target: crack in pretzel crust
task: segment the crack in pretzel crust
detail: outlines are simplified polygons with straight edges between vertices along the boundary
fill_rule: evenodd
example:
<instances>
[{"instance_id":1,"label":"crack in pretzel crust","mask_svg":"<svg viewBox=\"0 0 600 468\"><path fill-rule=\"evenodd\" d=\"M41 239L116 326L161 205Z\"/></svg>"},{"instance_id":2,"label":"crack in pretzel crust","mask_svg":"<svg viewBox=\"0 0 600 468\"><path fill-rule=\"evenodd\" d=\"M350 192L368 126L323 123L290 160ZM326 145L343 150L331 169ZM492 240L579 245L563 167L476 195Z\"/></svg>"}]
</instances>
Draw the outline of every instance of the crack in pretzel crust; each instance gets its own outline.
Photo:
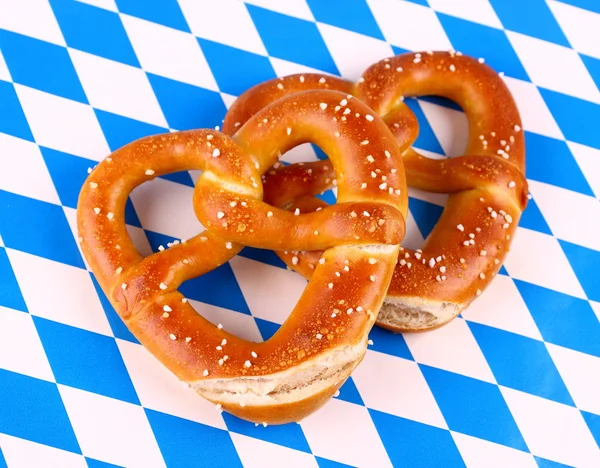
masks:
<instances>
[{"instance_id":1,"label":"crack in pretzel crust","mask_svg":"<svg viewBox=\"0 0 600 468\"><path fill-rule=\"evenodd\" d=\"M480 60L451 51L406 53L382 60L367 69L357 83L316 74L297 74L259 84L240 96L230 108L223 127L225 133L232 134L251 116L264 106L285 96L309 89L338 89L363 101L384 120L394 135L405 166L408 185L421 190L450 194L442 215L420 250L403 249L377 322L381 326L397 332L430 330L453 319L484 291L499 270L509 249L521 215L527 204L527 182L525 178L525 148L520 116L512 95L500 76ZM424 157L412 147L419 133L417 118L404 102L404 98L425 95L443 96L459 104L466 113L469 126L469 136L465 154L456 158L436 160ZM332 188L332 172L327 160L301 166L293 165L268 171L265 182L265 200L290 210L312 211L325 209L325 204L310 197ZM293 269L310 279L320 252L279 252L279 256ZM373 173L372 183L386 185L377 173Z\"/></svg>"},{"instance_id":2,"label":"crack in pretzel crust","mask_svg":"<svg viewBox=\"0 0 600 468\"><path fill-rule=\"evenodd\" d=\"M259 111L242 126L233 138L215 130L194 130L147 137L124 146L99 163L82 186L78 207L78 227L82 252L114 308L137 339L178 378L194 387L195 391L235 415L254 422L274 424L300 420L318 409L335 393L366 353L366 341L391 281L405 231L408 200L404 167L393 135L382 118L370 116L370 109L362 102L338 91L309 91L283 99ZM231 259L246 245L266 249L287 249L324 250L295 309L272 337L261 344L244 340L213 324L197 313L178 289L182 282L208 272ZM196 216L208 230L143 259L134 246L125 225L125 205L130 192L141 184L168 173L196 169L204 171L195 186L193 203ZM286 150L307 141L320 145L330 157L329 165L339 192L339 203L319 212L287 211L264 203L262 177ZM373 170L387 178L386 190L362 186ZM344 100L348 118L337 119L335 107Z\"/></svg>"}]
</instances>

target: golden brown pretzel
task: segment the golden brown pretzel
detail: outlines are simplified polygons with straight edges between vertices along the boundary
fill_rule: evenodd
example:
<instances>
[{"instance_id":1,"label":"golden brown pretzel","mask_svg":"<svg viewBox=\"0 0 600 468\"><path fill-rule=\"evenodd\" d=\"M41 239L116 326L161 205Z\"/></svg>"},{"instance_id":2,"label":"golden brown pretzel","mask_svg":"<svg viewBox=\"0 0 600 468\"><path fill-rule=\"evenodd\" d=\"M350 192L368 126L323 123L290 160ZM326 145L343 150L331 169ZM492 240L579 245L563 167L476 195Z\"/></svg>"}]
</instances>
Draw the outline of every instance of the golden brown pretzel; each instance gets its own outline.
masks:
<instances>
[{"instance_id":1,"label":"golden brown pretzel","mask_svg":"<svg viewBox=\"0 0 600 468\"><path fill-rule=\"evenodd\" d=\"M332 91L313 91L286 98L260 111L244 125L233 139L214 130L188 131L144 138L123 147L101 162L88 178L81 192L78 207L78 225L83 253L118 314L143 345L180 379L190 384L201 395L237 416L256 422L282 423L301 419L317 409L331 397L366 353L367 334L373 325L391 278L404 232L404 218L407 212L407 191L401 159L392 134L381 119L367 120L368 107L352 98L346 107L364 116L343 122L334 120L334 108L346 95ZM275 335L263 344L245 341L212 324L198 314L176 289L186 280L206 272L232 258L245 245L266 248L328 249L293 312ZM172 247L142 259L125 230L124 211L128 194L138 185L162 174L193 169L204 170L195 188L194 207L201 222L212 229ZM314 142L324 148L337 172L340 203L315 214L296 214L263 204L261 174L276 162L282 151L304 142ZM372 167L389 177L391 191L360 187ZM378 157L375 163L367 163L365 158L372 153ZM383 152L390 151L394 157L386 158Z\"/></svg>"},{"instance_id":2,"label":"golden brown pretzel","mask_svg":"<svg viewBox=\"0 0 600 468\"><path fill-rule=\"evenodd\" d=\"M395 331L427 330L446 323L457 315L485 289L500 267L508 250L522 212L526 205L527 182L524 176L525 165L524 140L519 113L510 92L498 74L478 60L452 52L406 53L383 60L368 68L356 85L343 80L317 75L295 75L266 82L247 91L232 105L224 122L224 132L231 133L251 115L272 100L304 89L319 88L341 89L361 99L383 118L394 134L402 154L409 186L424 190L450 194L443 214L419 251L403 250L377 324ZM424 157L411 147L418 134L418 122L403 100L406 96L439 95L457 102L467 114L470 133L464 157L436 160ZM302 166L295 165L272 172L265 182L265 199L276 205L299 207L305 211L322 207L323 203L307 197L331 188L331 166L325 161ZM279 254L290 266L309 278L319 253L313 252L305 255ZM344 117L344 110L338 109L338 118Z\"/></svg>"}]
</instances>

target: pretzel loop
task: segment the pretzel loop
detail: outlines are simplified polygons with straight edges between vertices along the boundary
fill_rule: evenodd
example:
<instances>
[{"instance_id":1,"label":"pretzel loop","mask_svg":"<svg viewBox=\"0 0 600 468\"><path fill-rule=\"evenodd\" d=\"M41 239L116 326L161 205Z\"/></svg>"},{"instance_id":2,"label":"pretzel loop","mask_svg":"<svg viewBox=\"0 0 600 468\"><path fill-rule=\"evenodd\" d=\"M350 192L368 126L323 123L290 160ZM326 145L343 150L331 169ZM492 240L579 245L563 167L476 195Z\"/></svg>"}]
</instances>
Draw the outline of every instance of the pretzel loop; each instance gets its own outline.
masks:
<instances>
[{"instance_id":1,"label":"pretzel loop","mask_svg":"<svg viewBox=\"0 0 600 468\"><path fill-rule=\"evenodd\" d=\"M81 190L78 209L78 224L84 254L113 306L139 341L178 377L193 386L198 393L240 417L257 422L280 423L299 420L327 402L366 353L366 340L391 280L404 230L407 201L405 177L393 136L381 118L365 118L370 109L354 98L344 104L353 114L353 119L334 121L333 108L347 96L335 91L313 91L281 100L260 111L244 125L234 139L213 130L188 131L144 138L121 148L97 166ZM326 249L298 303L278 332L265 343L251 343L214 326L197 313L177 290L183 281L201 274L229 260L245 245L291 249L300 245L312 250ZM211 230L143 259L129 238L124 221L124 206L130 192L140 184L162 174L193 169L203 170L194 192L194 208L202 223ZM322 145L330 155L342 197L341 204L321 213L297 215L262 203L263 188L261 176L285 150L306 141ZM370 173L386 178L391 190L378 188Z\"/></svg>"},{"instance_id":2,"label":"pretzel loop","mask_svg":"<svg viewBox=\"0 0 600 468\"><path fill-rule=\"evenodd\" d=\"M225 133L235 133L236 128L231 122L242 122L268 102L268 95L274 100L286 93L290 94L313 87L328 86L350 92L382 117L393 133L402 156L409 186L422 190L451 194L442 215L420 251L405 250L397 266L377 323L396 331L425 330L446 323L472 302L487 286L499 269L509 248L521 214L527 203L527 182L524 175L525 169L524 139L517 107L506 85L493 70L482 62L455 52L405 53L379 62L367 69L357 84L318 75L295 75L266 82L251 89L238 98L225 117L224 129ZM466 113L469 125L469 137L465 155L449 159L436 160L425 157L412 147L418 135L418 121L403 99L424 95L437 95L456 101ZM306 197L330 188L331 174L325 161L310 166L311 174L306 172L306 167L293 166L270 172L265 187L265 199L274 204L304 211L323 210L323 203ZM293 268L309 278L319 254L315 252L298 257L300 261L290 262L290 254L278 254Z\"/></svg>"}]
</instances>

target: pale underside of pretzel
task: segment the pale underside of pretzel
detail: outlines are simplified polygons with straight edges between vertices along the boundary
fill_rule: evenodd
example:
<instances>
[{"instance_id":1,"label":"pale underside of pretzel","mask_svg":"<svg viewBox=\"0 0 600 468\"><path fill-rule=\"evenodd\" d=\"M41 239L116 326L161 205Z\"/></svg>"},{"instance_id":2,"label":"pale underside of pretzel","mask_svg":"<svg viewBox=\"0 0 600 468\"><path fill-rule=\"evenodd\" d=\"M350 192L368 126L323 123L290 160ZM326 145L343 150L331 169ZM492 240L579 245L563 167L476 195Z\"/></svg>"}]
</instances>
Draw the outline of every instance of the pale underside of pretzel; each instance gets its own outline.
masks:
<instances>
[{"instance_id":1,"label":"pale underside of pretzel","mask_svg":"<svg viewBox=\"0 0 600 468\"><path fill-rule=\"evenodd\" d=\"M524 140L519 113L513 98L500 76L481 61L453 52L405 53L383 60L368 68L356 85L336 78L313 74L287 76L260 84L240 96L230 109L224 123L224 132L232 133L265 104L300 90L326 88L350 93L364 102L383 118L393 132L403 158L409 186L426 191L450 194L442 215L420 250L403 249L386 298L376 324L397 331L422 331L443 325L456 316L484 291L500 268L509 249L522 212L527 204ZM418 121L403 99L425 95L437 95L453 100L465 111L469 125L469 137L465 155L457 158L435 160L424 157L411 147L418 135ZM270 172L265 181L265 199L278 206L307 211L324 208L323 202L307 197L331 188L332 172L325 161L278 169ZM309 278L319 257L319 252L279 253L289 266Z\"/></svg>"},{"instance_id":2,"label":"pale underside of pretzel","mask_svg":"<svg viewBox=\"0 0 600 468\"><path fill-rule=\"evenodd\" d=\"M312 91L284 99L259 111L232 138L213 130L197 130L147 137L124 146L97 165L84 184L78 203L78 225L82 250L99 283L125 324L146 348L181 380L188 383L201 395L233 414L253 422L278 423L297 421L319 408L333 395L364 356L368 332L373 325L393 273L404 231L407 202L405 174L393 135L381 119L368 117L369 108L361 102L335 91ZM177 289L183 282L223 264L241 250L244 245L271 249L275 248L325 250L299 302L278 332L264 343L252 343L215 326L197 313ZM188 240L145 258L138 253L125 228L125 203L133 188L163 174L194 169L203 171L194 191L194 207L200 222L209 229ZM296 214L262 203L263 190L261 176L286 150L309 141L325 148L338 183L339 203L316 213ZM376 185L362 186L372 169L387 176L391 190L381 190ZM338 120L333 109L343 100L352 112L352 119Z\"/></svg>"}]
</instances>

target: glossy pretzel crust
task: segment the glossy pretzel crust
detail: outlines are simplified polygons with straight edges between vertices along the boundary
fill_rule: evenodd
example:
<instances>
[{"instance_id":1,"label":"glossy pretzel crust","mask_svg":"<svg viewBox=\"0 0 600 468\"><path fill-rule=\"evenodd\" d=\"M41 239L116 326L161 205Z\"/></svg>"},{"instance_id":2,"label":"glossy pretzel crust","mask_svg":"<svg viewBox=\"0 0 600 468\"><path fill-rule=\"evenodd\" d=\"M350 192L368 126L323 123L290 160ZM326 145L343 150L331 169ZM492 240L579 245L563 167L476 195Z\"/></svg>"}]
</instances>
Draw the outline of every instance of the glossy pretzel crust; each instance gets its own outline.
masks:
<instances>
[{"instance_id":1,"label":"glossy pretzel crust","mask_svg":"<svg viewBox=\"0 0 600 468\"><path fill-rule=\"evenodd\" d=\"M225 119L224 132L232 133L263 106L279 98L302 90L319 88L338 89L356 96L382 117L394 134L402 155L409 186L423 190L450 194L443 214L419 251L404 250L401 254L386 298L376 324L397 331L420 331L440 326L452 319L484 291L498 271L508 251L522 212L527 204L527 182L525 178L525 151L521 120L514 99L499 75L482 62L455 52L422 52L404 54L381 61L368 68L357 84L316 74L293 75L263 83L247 91L234 102ZM435 95L448 98L459 104L468 116L469 137L465 155L457 158L435 160L424 157L411 147L418 135L417 119L404 102L404 97ZM324 207L323 203L309 197L331 188L332 169L326 161L300 166L294 165L269 172L265 184L265 201L292 209L312 210ZM287 264L309 278L320 252L279 254Z\"/></svg>"},{"instance_id":2,"label":"glossy pretzel crust","mask_svg":"<svg viewBox=\"0 0 600 468\"><path fill-rule=\"evenodd\" d=\"M407 188L399 150L389 129L380 118L367 118L369 108L361 102L336 91L312 91L286 98L261 110L247 122L233 138L213 130L188 131L148 137L126 145L98 164L83 186L78 204L78 224L82 251L112 305L138 340L179 378L193 386L198 393L240 417L256 422L279 423L299 420L316 410L330 398L365 355L368 335L390 283L404 231L404 220L407 213ZM298 303L278 332L264 343L249 342L213 325L197 313L177 289L184 281L207 272L231 259L245 244L261 248L290 248L326 249ZM194 209L208 231L143 259L130 240L125 223L125 202L134 187L166 173L194 169L203 170L194 192ZM315 214L294 214L263 203L261 176L288 149L305 141L322 145L329 154L340 194L339 203ZM361 187L372 169L388 175L391 190ZM334 109L343 100L353 119L337 120ZM374 163L366 156L375 155Z\"/></svg>"}]
</instances>

